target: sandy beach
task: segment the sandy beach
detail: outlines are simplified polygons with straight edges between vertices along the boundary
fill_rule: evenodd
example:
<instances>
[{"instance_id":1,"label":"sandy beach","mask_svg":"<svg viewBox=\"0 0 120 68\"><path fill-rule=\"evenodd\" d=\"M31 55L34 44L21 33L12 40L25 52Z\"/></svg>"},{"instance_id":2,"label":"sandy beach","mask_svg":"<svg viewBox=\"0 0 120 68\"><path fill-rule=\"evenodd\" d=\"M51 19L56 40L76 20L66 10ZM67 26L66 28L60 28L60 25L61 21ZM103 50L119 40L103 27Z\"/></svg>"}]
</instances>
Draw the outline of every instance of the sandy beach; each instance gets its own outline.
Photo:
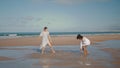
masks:
<instances>
[{"instance_id":1,"label":"sandy beach","mask_svg":"<svg viewBox=\"0 0 120 68\"><path fill-rule=\"evenodd\" d=\"M114 59L115 60L111 61L111 64L114 64L116 68L119 68L120 66L120 51L119 53L120 49L120 48L115 48L117 49L113 48L106 48L102 49L102 50L111 54Z\"/></svg>"},{"instance_id":2,"label":"sandy beach","mask_svg":"<svg viewBox=\"0 0 120 68\"><path fill-rule=\"evenodd\" d=\"M0 68L120 68L120 0L0 0ZM49 36L49 34L51 36L51 40ZM81 46L83 43L83 49ZM88 52L86 50L87 48ZM89 45L87 46L84 45Z\"/></svg>"},{"instance_id":3,"label":"sandy beach","mask_svg":"<svg viewBox=\"0 0 120 68\"><path fill-rule=\"evenodd\" d=\"M0 47L3 46L39 46L41 43L41 38L39 37L21 37L19 38L4 39L0 39ZM76 39L76 36L52 36L53 45L79 45L79 40ZM100 42L110 40L120 40L120 35L118 34L116 35L97 35L85 36L88 37L90 39L92 44L98 42Z\"/></svg>"},{"instance_id":4,"label":"sandy beach","mask_svg":"<svg viewBox=\"0 0 120 68\"><path fill-rule=\"evenodd\" d=\"M90 47L88 47L89 55L87 56L83 56L82 52L80 52L79 47L79 40L76 40L76 36L52 36L53 44L56 51L56 54L54 55L52 55L50 50L48 46L46 49L46 51L44 55L41 55L41 51L39 48L39 46L41 42L41 38L37 37L25 37L6 39L0 39L0 66L3 68L9 68L7 67L14 68L12 67L17 68L97 68L119 68L120 66L120 52L119 54L120 48L119 44L120 40L120 35L116 34L118 35L95 35L87 36L91 41L92 43Z\"/></svg>"}]
</instances>

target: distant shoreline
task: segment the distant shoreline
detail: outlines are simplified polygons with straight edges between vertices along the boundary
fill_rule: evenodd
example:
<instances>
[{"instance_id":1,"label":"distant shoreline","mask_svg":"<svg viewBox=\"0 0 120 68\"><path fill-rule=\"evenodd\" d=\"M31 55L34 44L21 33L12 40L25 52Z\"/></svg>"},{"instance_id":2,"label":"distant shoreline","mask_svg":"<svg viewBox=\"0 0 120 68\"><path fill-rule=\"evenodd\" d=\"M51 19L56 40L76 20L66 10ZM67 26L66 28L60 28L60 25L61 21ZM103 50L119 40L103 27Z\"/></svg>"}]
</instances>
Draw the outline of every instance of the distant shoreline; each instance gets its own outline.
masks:
<instances>
[{"instance_id":1,"label":"distant shoreline","mask_svg":"<svg viewBox=\"0 0 120 68\"><path fill-rule=\"evenodd\" d=\"M4 39L0 39L0 47L3 46L40 46L41 42L41 38L38 36L34 36L36 37L24 37L12 38ZM60 45L79 45L79 40L76 39L76 36L52 36L53 45L55 46ZM85 36L88 37L91 41L92 45L97 42L100 42L110 40L120 40L120 34L115 34L113 35L97 35Z\"/></svg>"},{"instance_id":2,"label":"distant shoreline","mask_svg":"<svg viewBox=\"0 0 120 68\"><path fill-rule=\"evenodd\" d=\"M120 34L120 32L50 32L50 35L57 36L62 36L66 35L64 36L70 35L70 36L79 34L88 35L96 35L109 34ZM37 36L41 33L39 32L2 32L1 31L0 36Z\"/></svg>"},{"instance_id":3,"label":"distant shoreline","mask_svg":"<svg viewBox=\"0 0 120 68\"><path fill-rule=\"evenodd\" d=\"M50 32L51 37L52 36L56 36L54 37L59 36L76 36L78 34L83 34L81 35L86 36L99 35L119 35L120 33L120 32ZM4 39L13 38L28 37L35 37L39 36L40 32L2 32L4 33L0 33L0 39Z\"/></svg>"}]
</instances>

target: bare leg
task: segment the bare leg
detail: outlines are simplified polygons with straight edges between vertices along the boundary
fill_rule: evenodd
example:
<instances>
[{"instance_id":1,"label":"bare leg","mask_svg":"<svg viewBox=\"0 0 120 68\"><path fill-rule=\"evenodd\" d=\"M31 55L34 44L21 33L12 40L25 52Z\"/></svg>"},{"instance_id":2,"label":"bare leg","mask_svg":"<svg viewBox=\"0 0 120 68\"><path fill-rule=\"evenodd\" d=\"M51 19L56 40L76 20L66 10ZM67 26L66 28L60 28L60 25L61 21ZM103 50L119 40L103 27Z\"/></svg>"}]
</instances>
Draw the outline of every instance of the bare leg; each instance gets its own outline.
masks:
<instances>
[{"instance_id":1,"label":"bare leg","mask_svg":"<svg viewBox=\"0 0 120 68\"><path fill-rule=\"evenodd\" d=\"M55 53L55 51L52 46L50 42L49 45L50 49L51 48L52 53L56 54Z\"/></svg>"},{"instance_id":2,"label":"bare leg","mask_svg":"<svg viewBox=\"0 0 120 68\"><path fill-rule=\"evenodd\" d=\"M88 53L87 46L85 46L86 51L86 55L88 55Z\"/></svg>"},{"instance_id":3,"label":"bare leg","mask_svg":"<svg viewBox=\"0 0 120 68\"><path fill-rule=\"evenodd\" d=\"M42 47L42 54L44 54L45 48L46 47Z\"/></svg>"},{"instance_id":4,"label":"bare leg","mask_svg":"<svg viewBox=\"0 0 120 68\"><path fill-rule=\"evenodd\" d=\"M87 46L83 46L84 50L84 54L86 57L88 53L87 49Z\"/></svg>"},{"instance_id":5,"label":"bare leg","mask_svg":"<svg viewBox=\"0 0 120 68\"><path fill-rule=\"evenodd\" d=\"M52 52L55 53L55 49L54 51L53 47L51 47Z\"/></svg>"}]
</instances>

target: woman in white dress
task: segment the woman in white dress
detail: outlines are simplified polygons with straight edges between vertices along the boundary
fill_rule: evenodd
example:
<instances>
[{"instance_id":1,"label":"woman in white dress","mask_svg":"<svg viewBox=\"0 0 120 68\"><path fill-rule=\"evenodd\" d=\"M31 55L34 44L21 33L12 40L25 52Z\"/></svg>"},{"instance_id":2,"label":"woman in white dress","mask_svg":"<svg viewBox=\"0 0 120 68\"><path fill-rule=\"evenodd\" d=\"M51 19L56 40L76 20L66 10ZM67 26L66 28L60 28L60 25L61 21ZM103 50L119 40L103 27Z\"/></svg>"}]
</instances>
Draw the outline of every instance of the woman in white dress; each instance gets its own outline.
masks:
<instances>
[{"instance_id":1,"label":"woman in white dress","mask_svg":"<svg viewBox=\"0 0 120 68\"><path fill-rule=\"evenodd\" d=\"M81 40L80 41L80 50L82 50L83 51L85 56L88 54L87 47L89 44L90 46L90 40L88 38L84 37L79 34L77 35L77 39Z\"/></svg>"},{"instance_id":2,"label":"woman in white dress","mask_svg":"<svg viewBox=\"0 0 120 68\"><path fill-rule=\"evenodd\" d=\"M44 27L43 31L41 32L40 37L42 37L42 44L40 45L40 49L42 49L42 54L44 54L45 49L46 45L49 45L50 49L51 47L52 53L55 53L55 51L52 46L52 43L51 38L47 29L47 27Z\"/></svg>"}]
</instances>

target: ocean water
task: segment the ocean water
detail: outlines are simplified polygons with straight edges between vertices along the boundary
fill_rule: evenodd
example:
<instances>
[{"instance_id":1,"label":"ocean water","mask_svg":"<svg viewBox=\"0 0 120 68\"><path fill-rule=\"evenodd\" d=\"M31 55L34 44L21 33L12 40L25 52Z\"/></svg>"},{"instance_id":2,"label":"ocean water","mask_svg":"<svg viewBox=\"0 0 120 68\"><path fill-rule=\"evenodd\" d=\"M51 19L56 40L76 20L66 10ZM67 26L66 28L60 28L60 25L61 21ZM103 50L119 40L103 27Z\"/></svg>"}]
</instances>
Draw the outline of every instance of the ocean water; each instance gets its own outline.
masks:
<instances>
[{"instance_id":1,"label":"ocean water","mask_svg":"<svg viewBox=\"0 0 120 68\"><path fill-rule=\"evenodd\" d=\"M120 34L120 32L50 32L50 35L55 36L76 36L77 34L88 35L98 35L111 34ZM0 38L11 38L22 37L35 36L39 36L40 32L2 32L4 33L0 33Z\"/></svg>"}]
</instances>

